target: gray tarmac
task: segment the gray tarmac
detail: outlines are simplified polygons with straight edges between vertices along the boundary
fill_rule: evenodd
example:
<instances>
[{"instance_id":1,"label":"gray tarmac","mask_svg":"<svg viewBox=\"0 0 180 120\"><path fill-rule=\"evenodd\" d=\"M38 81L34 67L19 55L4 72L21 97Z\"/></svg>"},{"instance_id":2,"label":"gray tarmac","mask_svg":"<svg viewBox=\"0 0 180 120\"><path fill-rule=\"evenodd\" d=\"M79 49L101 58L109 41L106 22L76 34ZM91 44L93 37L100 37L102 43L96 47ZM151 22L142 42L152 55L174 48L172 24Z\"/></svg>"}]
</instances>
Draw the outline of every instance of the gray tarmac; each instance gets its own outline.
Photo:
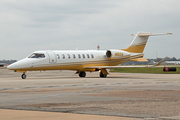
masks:
<instances>
[{"instance_id":1,"label":"gray tarmac","mask_svg":"<svg viewBox=\"0 0 180 120\"><path fill-rule=\"evenodd\" d=\"M35 111L44 111L53 112L70 113L112 116L123 117L143 119L180 119L180 74L149 74L115 73L110 73L107 78L100 78L98 72L90 73L87 72L87 76L85 78L81 78L73 71L59 71L27 72L27 79L21 79L21 73L15 73L6 69L0 68L0 109L28 110Z\"/></svg>"}]
</instances>

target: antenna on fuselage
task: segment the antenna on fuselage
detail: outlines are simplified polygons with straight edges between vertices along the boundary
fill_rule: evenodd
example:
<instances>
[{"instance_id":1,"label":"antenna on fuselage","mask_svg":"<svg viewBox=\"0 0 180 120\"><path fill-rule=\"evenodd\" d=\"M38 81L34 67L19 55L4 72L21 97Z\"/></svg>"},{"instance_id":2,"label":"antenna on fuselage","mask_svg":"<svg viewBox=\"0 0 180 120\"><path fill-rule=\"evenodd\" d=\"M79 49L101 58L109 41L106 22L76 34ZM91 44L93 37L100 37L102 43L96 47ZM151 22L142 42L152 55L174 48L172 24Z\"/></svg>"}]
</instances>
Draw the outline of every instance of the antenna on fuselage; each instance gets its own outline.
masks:
<instances>
[{"instance_id":1,"label":"antenna on fuselage","mask_svg":"<svg viewBox=\"0 0 180 120\"><path fill-rule=\"evenodd\" d=\"M100 48L99 44L97 47L97 50L101 49Z\"/></svg>"}]
</instances>

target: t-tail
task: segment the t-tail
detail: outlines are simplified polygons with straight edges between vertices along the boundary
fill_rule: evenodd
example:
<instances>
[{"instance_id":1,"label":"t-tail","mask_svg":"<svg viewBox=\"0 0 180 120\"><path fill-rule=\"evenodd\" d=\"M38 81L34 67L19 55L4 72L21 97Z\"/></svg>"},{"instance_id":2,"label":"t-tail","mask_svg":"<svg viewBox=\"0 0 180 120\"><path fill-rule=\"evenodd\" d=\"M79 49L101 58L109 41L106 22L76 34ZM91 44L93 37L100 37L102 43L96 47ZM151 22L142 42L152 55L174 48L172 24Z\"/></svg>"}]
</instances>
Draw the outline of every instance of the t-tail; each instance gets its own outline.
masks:
<instances>
[{"instance_id":1,"label":"t-tail","mask_svg":"<svg viewBox=\"0 0 180 120\"><path fill-rule=\"evenodd\" d=\"M153 34L149 32L138 32L135 36L129 47L125 49L122 49L122 50L133 53L143 53L145 47L147 43L149 36L164 35L173 34L171 33L165 33L157 34ZM133 33L132 35L134 35Z\"/></svg>"}]
</instances>

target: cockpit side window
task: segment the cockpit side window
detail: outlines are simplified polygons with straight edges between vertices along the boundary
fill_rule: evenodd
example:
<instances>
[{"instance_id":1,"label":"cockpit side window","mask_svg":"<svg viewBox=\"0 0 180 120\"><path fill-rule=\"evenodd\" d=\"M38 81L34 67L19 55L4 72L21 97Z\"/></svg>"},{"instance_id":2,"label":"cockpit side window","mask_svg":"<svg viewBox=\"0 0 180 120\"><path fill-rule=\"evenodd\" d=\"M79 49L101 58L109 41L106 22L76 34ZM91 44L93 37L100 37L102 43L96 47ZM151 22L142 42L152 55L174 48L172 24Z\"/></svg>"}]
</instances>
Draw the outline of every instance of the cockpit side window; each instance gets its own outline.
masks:
<instances>
[{"instance_id":1,"label":"cockpit side window","mask_svg":"<svg viewBox=\"0 0 180 120\"><path fill-rule=\"evenodd\" d=\"M43 54L38 53L34 53L32 54L27 58L45 58L45 55Z\"/></svg>"}]
</instances>

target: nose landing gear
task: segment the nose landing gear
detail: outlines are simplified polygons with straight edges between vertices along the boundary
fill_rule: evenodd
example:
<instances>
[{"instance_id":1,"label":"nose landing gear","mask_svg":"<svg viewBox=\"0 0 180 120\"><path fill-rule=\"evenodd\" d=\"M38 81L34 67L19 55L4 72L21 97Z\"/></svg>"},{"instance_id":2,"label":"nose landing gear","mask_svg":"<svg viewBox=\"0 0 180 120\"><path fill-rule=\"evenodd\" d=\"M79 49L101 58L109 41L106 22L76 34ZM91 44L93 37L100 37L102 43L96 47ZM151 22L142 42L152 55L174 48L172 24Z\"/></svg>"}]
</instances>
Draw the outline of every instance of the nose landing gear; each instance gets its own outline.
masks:
<instances>
[{"instance_id":1,"label":"nose landing gear","mask_svg":"<svg viewBox=\"0 0 180 120\"><path fill-rule=\"evenodd\" d=\"M26 74L24 72L21 76L22 79L26 79Z\"/></svg>"}]
</instances>

